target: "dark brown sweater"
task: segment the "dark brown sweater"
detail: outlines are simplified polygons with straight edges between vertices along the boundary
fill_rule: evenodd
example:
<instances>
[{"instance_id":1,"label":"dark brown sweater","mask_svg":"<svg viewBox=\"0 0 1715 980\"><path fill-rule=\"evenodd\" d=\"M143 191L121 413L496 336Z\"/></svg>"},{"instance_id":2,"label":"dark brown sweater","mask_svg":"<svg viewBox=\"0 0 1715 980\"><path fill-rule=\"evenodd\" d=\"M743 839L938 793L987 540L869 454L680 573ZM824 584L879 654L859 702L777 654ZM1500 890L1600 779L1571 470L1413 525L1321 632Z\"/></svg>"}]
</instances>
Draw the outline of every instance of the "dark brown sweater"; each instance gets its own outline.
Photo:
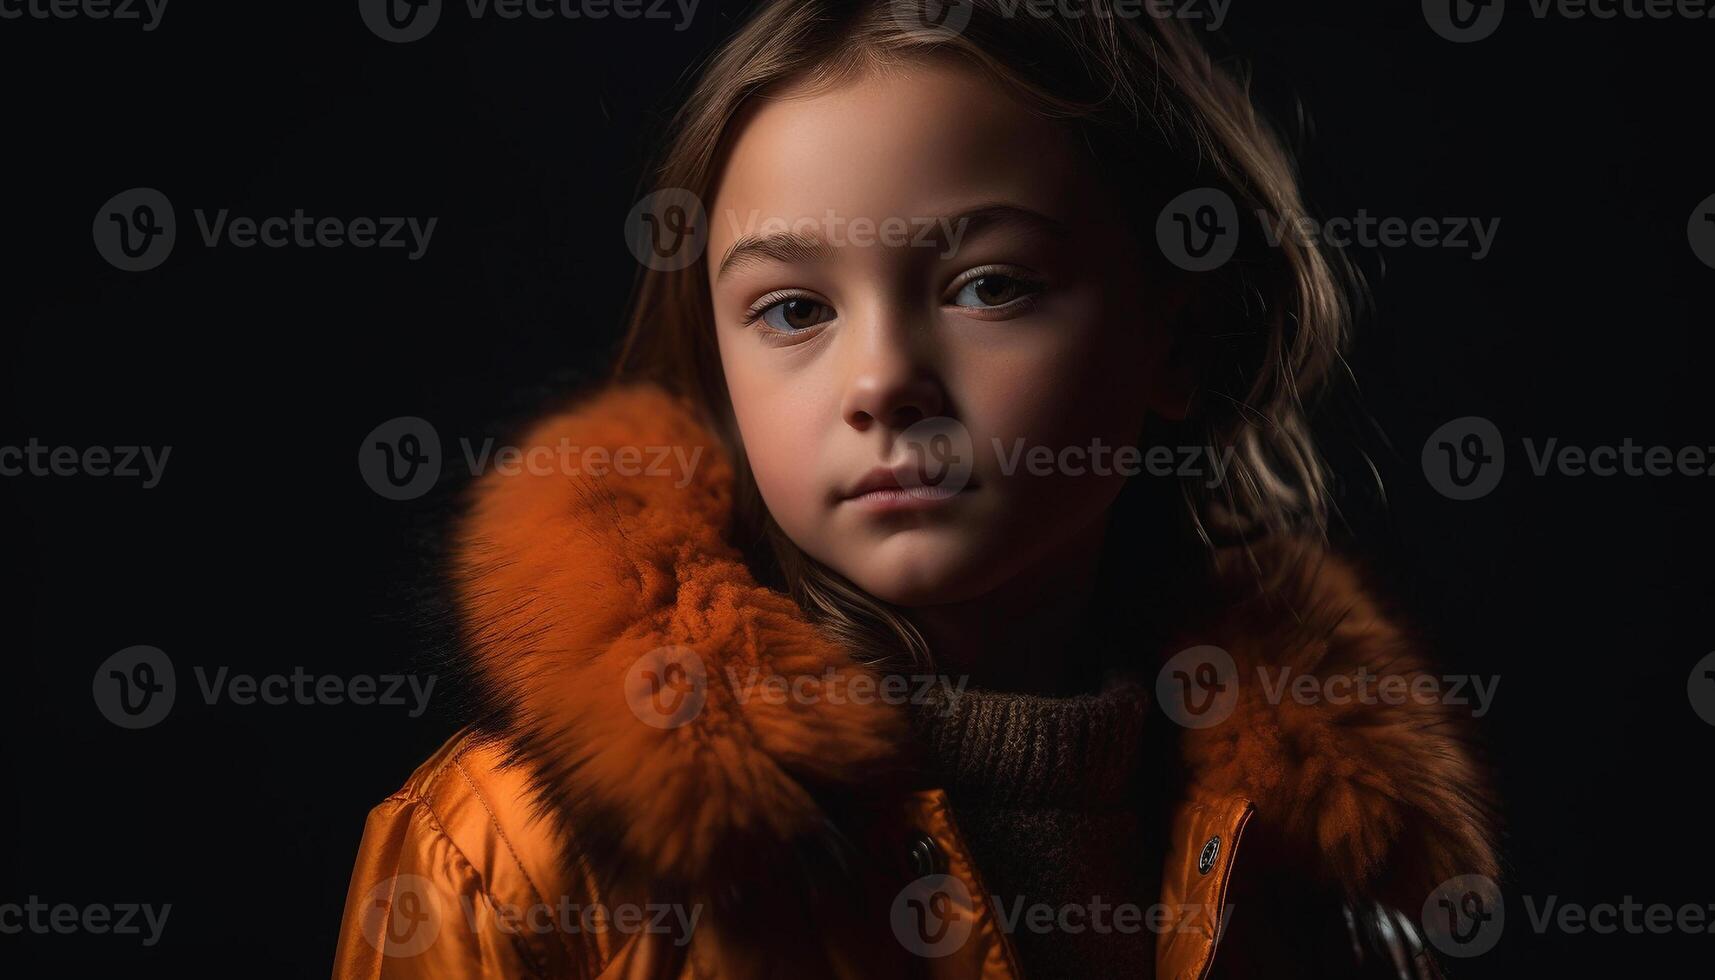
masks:
<instances>
[{"instance_id":1,"label":"dark brown sweater","mask_svg":"<svg viewBox=\"0 0 1715 980\"><path fill-rule=\"evenodd\" d=\"M1109 673L1099 690L1067 698L976 690L916 707L912 716L914 733L949 796L957 826L971 848L988 904L1013 939L1028 979L1152 976L1155 936L1146 928L1148 907L1158 900L1160 858L1151 842L1152 817L1139 807L1139 774L1149 694L1136 680ZM1124 903L1140 909L1116 920L1116 907Z\"/></svg>"}]
</instances>

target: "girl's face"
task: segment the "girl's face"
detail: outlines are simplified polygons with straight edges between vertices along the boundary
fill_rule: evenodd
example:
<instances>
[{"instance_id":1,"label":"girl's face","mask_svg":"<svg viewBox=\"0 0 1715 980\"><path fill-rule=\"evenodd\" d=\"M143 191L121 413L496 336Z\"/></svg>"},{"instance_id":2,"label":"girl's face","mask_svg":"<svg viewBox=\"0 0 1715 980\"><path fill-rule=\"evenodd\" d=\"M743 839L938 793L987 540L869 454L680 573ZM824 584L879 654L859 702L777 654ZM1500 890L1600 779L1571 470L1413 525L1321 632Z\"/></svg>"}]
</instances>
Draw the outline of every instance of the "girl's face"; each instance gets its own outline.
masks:
<instances>
[{"instance_id":1,"label":"girl's face","mask_svg":"<svg viewBox=\"0 0 1715 980\"><path fill-rule=\"evenodd\" d=\"M1033 113L972 66L941 60L866 74L818 91L797 87L758 102L742 119L709 211L708 272L724 374L745 451L770 514L801 549L878 598L911 607L976 599L1027 572L1054 575L1056 564L1087 554L1125 477L1113 451L1135 444L1148 411L1174 412L1186 391L1168 372L1170 299L1144 278L1138 245L1067 129Z\"/></svg>"}]
</instances>

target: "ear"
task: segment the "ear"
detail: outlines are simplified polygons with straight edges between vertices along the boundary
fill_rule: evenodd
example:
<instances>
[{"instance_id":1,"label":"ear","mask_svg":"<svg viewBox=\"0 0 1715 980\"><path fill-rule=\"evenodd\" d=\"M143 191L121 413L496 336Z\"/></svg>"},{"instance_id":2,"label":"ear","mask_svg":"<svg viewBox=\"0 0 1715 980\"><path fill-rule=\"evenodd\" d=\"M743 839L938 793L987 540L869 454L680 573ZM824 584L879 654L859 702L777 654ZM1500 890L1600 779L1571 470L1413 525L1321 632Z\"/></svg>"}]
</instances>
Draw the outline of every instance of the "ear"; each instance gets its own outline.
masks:
<instances>
[{"instance_id":1,"label":"ear","mask_svg":"<svg viewBox=\"0 0 1715 980\"><path fill-rule=\"evenodd\" d=\"M1183 421L1191 412L1202 379L1208 322L1203 290L1193 277L1171 276L1164 280L1155 312L1147 383L1149 411L1154 415L1171 422Z\"/></svg>"}]
</instances>

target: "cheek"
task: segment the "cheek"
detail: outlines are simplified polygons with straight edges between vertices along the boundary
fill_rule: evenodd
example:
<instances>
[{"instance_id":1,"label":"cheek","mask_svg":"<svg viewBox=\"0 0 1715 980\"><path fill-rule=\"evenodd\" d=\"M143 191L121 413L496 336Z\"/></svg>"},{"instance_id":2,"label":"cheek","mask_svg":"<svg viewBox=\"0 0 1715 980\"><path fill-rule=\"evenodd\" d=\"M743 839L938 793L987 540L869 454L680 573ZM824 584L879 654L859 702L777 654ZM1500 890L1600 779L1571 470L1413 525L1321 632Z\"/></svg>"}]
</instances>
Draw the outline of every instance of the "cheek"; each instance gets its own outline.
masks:
<instances>
[{"instance_id":1,"label":"cheek","mask_svg":"<svg viewBox=\"0 0 1715 980\"><path fill-rule=\"evenodd\" d=\"M801 416L767 411L752 415L740 414L738 418L751 468L764 501L776 521L795 539L814 525L817 513L825 506L813 463L815 439Z\"/></svg>"},{"instance_id":2,"label":"cheek","mask_svg":"<svg viewBox=\"0 0 1715 980\"><path fill-rule=\"evenodd\" d=\"M754 352L744 349L742 339L722 340L723 366L733 409L750 467L769 512L794 540L812 528L820 511L825 507L824 489L818 481L818 455L824 440L825 405L810 404L804 393L817 391L815 384L768 368L754 353L779 353L770 351Z\"/></svg>"},{"instance_id":3,"label":"cheek","mask_svg":"<svg viewBox=\"0 0 1715 980\"><path fill-rule=\"evenodd\" d=\"M1135 442L1145 420L1151 387L1151 360L1145 325L1132 313L1116 310L1095 292L1067 299L1053 310L1053 316L1016 331L994 333L991 338L972 337L959 353L963 410L975 437L980 429L985 447L996 437L1009 445L1021 438L1027 446L1046 446L1052 449L1089 445L1098 438L1106 445Z\"/></svg>"}]
</instances>

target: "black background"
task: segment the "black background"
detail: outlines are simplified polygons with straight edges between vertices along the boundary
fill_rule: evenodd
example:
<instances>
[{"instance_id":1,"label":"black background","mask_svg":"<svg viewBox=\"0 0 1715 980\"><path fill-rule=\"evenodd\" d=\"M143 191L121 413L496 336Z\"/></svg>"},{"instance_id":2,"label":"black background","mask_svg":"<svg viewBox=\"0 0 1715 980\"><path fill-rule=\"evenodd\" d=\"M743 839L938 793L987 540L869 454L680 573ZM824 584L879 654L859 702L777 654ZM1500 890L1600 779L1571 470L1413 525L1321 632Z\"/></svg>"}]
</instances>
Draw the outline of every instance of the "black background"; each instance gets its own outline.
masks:
<instances>
[{"instance_id":1,"label":"black background","mask_svg":"<svg viewBox=\"0 0 1715 980\"><path fill-rule=\"evenodd\" d=\"M481 435L557 372L597 373L613 346L635 265L621 238L649 144L691 66L732 25L736 6L706 2L683 33L660 21L473 21L457 3L427 39L399 46L370 34L352 2L281 5L175 1L156 30L92 20L0 20L6 171L2 444L172 446L160 487L115 478L1 477L8 634L2 718L7 862L0 901L172 903L159 946L117 936L0 936L0 962L35 976L122 966L148 976L221 965L253 975L326 975L364 815L456 726L448 705L414 720L399 706L203 704L189 668L372 675L409 668L419 651L397 593L414 569L407 542L436 519L440 500L384 501L358 477L356 449L373 426L400 415L428 418L448 445ZM1708 963L1715 936L1535 935L1521 901L1715 903L1703 804L1715 731L1690 710L1690 666L1715 646L1710 617L1711 477L1532 476L1520 440L1712 446L1707 296L1715 275L1687 247L1687 218L1715 188L1709 152L1708 72L1715 20L1535 20L1518 1L1494 38L1458 46L1429 31L1416 4L1233 3L1224 41L1254 67L1257 93L1278 118L1310 120L1299 146L1310 200L1320 214L1500 218L1496 247L1482 262L1457 249L1354 249L1377 295L1351 358L1373 426L1331 449L1338 460L1373 453L1386 502L1349 466L1354 537L1451 672L1499 676L1498 701L1485 721L1506 800L1509 926L1497 950L1456 967L1463 977L1507 976L1526 966L1601 974L1684 955ZM203 247L190 212L225 207L236 215L437 216L436 232L420 262L393 250ZM133 733L107 723L89 696L96 664L135 643L162 647L179 667L179 701L165 723ZM1461 503L1435 493L1418 464L1425 437L1443 421L1470 414L1493 419L1507 439L1508 475L1489 497ZM157 187L178 209L179 243L164 266L136 274L112 269L91 245L92 216L116 192Z\"/></svg>"}]
</instances>

